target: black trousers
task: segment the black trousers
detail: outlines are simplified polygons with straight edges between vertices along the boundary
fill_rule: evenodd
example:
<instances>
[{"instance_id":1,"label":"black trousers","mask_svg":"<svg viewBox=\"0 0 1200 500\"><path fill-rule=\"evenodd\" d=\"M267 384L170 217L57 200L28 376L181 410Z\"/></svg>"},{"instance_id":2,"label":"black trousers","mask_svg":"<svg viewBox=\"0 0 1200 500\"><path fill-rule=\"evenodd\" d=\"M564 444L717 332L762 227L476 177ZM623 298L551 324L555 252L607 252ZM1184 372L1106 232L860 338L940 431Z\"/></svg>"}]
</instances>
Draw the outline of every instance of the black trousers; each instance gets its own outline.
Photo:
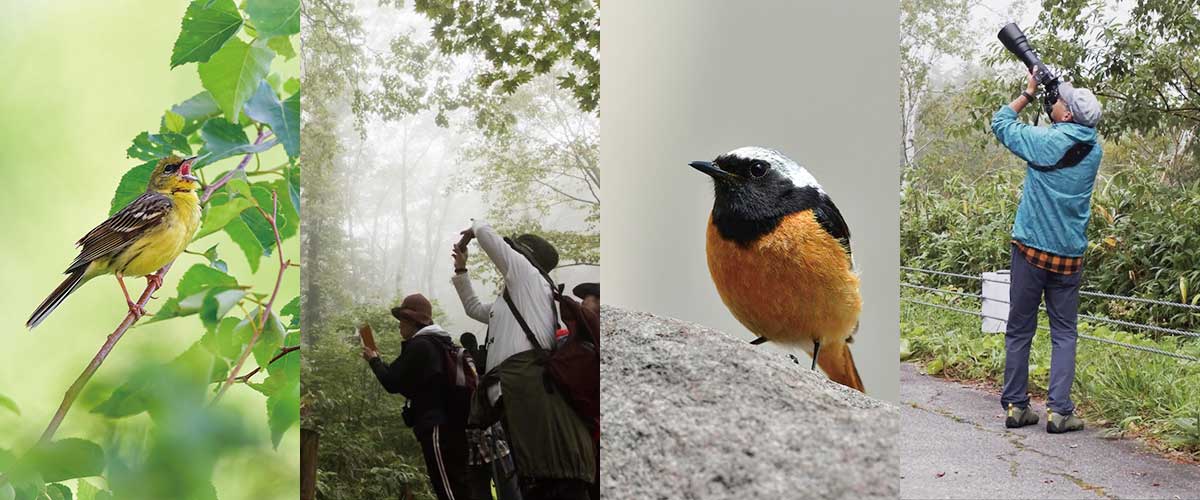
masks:
<instances>
[{"instance_id":1,"label":"black trousers","mask_svg":"<svg viewBox=\"0 0 1200 500\"><path fill-rule=\"evenodd\" d=\"M467 444L465 430L451 428L444 426L435 426L431 429L418 432L414 428L414 434L421 445L431 486L439 500L469 500L471 495L467 479Z\"/></svg>"}]
</instances>

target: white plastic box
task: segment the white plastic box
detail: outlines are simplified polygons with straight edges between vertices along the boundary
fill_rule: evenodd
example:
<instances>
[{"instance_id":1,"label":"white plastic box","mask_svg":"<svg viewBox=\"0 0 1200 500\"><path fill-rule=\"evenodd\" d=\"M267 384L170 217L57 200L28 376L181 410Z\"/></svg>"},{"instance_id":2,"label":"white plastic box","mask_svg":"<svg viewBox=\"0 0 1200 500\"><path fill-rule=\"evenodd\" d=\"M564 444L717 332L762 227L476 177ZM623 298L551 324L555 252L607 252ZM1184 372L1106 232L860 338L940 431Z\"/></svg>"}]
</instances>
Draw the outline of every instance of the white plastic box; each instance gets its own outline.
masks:
<instances>
[{"instance_id":1,"label":"white plastic box","mask_svg":"<svg viewBox=\"0 0 1200 500\"><path fill-rule=\"evenodd\" d=\"M982 276L982 313L984 317L982 323L982 333L1005 333L1009 308L1010 270L1001 270L993 272L985 272Z\"/></svg>"}]
</instances>

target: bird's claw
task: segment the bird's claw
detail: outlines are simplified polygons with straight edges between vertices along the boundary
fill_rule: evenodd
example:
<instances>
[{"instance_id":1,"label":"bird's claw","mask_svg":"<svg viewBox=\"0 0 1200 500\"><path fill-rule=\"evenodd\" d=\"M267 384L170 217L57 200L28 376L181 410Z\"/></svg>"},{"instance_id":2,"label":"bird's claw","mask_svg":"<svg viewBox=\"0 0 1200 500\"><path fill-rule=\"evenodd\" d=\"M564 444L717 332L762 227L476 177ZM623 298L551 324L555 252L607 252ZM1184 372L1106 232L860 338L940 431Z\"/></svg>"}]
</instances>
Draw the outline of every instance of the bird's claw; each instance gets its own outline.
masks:
<instances>
[{"instance_id":1,"label":"bird's claw","mask_svg":"<svg viewBox=\"0 0 1200 500\"><path fill-rule=\"evenodd\" d=\"M160 275L156 274L149 274L145 276L149 286L151 286L155 289L160 289L163 283L163 279Z\"/></svg>"},{"instance_id":2,"label":"bird's claw","mask_svg":"<svg viewBox=\"0 0 1200 500\"><path fill-rule=\"evenodd\" d=\"M129 310L134 316L135 320L140 318L147 314L146 309L140 305L132 301L127 301L127 303Z\"/></svg>"}]
</instances>

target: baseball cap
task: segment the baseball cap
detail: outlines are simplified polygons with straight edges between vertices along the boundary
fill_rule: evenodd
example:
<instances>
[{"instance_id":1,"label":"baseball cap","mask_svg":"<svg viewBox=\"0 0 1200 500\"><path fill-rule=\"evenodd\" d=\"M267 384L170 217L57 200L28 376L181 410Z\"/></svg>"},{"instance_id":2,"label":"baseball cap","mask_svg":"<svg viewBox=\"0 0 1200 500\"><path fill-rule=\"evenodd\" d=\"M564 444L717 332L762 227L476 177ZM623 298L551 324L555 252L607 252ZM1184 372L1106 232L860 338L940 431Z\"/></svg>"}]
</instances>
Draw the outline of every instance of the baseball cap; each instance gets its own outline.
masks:
<instances>
[{"instance_id":1,"label":"baseball cap","mask_svg":"<svg viewBox=\"0 0 1200 500\"><path fill-rule=\"evenodd\" d=\"M1060 98L1064 101L1072 114L1074 122L1088 127L1095 128L1101 117L1101 105L1093 92L1087 89L1073 87L1070 83L1064 82L1059 85L1058 90Z\"/></svg>"}]
</instances>

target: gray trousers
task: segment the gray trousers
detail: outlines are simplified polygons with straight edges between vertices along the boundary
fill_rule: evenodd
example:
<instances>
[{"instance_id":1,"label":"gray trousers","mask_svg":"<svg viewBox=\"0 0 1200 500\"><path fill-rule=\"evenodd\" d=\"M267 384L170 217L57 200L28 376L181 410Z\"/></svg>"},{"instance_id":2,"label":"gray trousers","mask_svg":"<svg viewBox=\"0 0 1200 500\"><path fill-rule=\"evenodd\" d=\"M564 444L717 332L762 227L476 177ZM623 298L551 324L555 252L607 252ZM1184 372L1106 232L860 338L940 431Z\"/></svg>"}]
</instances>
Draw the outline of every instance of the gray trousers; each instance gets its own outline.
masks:
<instances>
[{"instance_id":1,"label":"gray trousers","mask_svg":"<svg viewBox=\"0 0 1200 500\"><path fill-rule=\"evenodd\" d=\"M1010 305L1005 340L1006 353L1002 404L1005 409L1010 403L1022 408L1029 406L1028 381L1030 347L1036 331L1039 307L1044 296L1048 313L1052 347L1047 407L1056 413L1067 415L1072 413L1075 407L1070 397L1075 371L1079 294L1082 271L1069 275L1059 274L1040 269L1027 262L1014 245L1011 255Z\"/></svg>"}]
</instances>

